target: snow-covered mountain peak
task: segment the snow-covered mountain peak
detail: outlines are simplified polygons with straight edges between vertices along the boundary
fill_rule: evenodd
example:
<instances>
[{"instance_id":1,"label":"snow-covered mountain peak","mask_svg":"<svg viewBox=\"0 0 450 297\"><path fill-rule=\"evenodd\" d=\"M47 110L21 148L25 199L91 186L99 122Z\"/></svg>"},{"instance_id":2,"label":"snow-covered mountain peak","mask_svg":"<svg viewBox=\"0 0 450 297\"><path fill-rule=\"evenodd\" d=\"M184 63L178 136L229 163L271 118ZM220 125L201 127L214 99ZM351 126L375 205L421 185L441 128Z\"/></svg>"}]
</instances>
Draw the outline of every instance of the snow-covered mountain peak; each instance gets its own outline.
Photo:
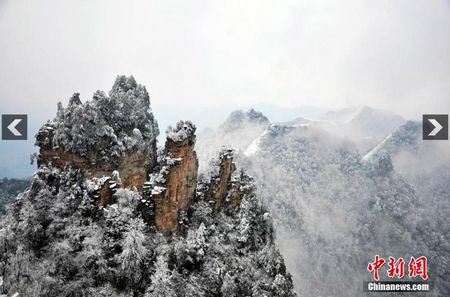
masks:
<instances>
[{"instance_id":1,"label":"snow-covered mountain peak","mask_svg":"<svg viewBox=\"0 0 450 297\"><path fill-rule=\"evenodd\" d=\"M261 113L257 111L252 108L248 111L238 110L232 112L226 120L218 129L225 132L229 132L238 129L242 128L247 125L260 126L266 126L270 123L268 118Z\"/></svg>"}]
</instances>

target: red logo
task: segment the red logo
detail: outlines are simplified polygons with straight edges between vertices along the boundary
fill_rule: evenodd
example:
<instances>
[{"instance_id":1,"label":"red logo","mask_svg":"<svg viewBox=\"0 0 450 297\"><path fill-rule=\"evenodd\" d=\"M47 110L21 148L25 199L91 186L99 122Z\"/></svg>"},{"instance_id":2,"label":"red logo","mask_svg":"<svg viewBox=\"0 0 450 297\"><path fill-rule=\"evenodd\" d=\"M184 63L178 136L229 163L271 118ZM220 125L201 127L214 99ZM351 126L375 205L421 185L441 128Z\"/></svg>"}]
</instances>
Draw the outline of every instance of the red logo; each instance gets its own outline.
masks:
<instances>
[{"instance_id":1,"label":"red logo","mask_svg":"<svg viewBox=\"0 0 450 297\"><path fill-rule=\"evenodd\" d=\"M408 274L409 278L414 278L420 276L424 280L428 280L427 263L427 257L421 256L417 258L411 257L408 266ZM400 279L404 277L405 273L405 262L403 258L396 259L393 257L389 257L387 275L389 278L393 278L396 276ZM367 270L373 273L374 280L379 281L379 271L386 262L384 258L379 257L377 254L373 262L368 263Z\"/></svg>"}]
</instances>

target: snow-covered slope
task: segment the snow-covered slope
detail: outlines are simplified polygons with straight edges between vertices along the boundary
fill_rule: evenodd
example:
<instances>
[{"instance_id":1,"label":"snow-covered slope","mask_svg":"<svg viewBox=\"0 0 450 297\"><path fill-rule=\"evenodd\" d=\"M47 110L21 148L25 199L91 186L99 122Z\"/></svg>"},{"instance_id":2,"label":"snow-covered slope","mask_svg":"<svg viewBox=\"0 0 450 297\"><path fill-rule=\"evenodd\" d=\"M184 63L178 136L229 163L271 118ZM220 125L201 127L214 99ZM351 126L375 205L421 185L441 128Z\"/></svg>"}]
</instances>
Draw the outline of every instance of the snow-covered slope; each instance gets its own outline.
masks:
<instances>
[{"instance_id":1,"label":"snow-covered slope","mask_svg":"<svg viewBox=\"0 0 450 297\"><path fill-rule=\"evenodd\" d=\"M361 296L360 287L363 280L367 278L365 266L373 253L398 255L414 254L415 244L411 239L418 217L414 207L416 198L413 189L382 162L373 166L366 166L362 163L358 151L350 141L332 135L316 127L272 125L258 140L257 148L240 161L249 167L249 172L254 175L259 187L259 193L272 211L277 229L277 237L282 251L293 274L295 286L307 296ZM333 273L338 268L339 274Z\"/></svg>"},{"instance_id":2,"label":"snow-covered slope","mask_svg":"<svg viewBox=\"0 0 450 297\"><path fill-rule=\"evenodd\" d=\"M423 222L419 227L421 232L418 240L422 250L426 250L431 259L435 259L433 269L440 272L434 280L439 288L440 296L450 296L450 290L450 246L448 238L450 230L450 143L446 141L422 141L422 127L421 123L409 121L383 140L363 158L364 162L373 163L382 155L389 155L396 169L408 182L414 186L419 203L422 207Z\"/></svg>"},{"instance_id":3,"label":"snow-covered slope","mask_svg":"<svg viewBox=\"0 0 450 297\"><path fill-rule=\"evenodd\" d=\"M419 138L422 132L422 128L420 123L411 121L409 121L397 129L397 130L390 134L386 137L363 157L363 160L367 162L376 162L381 155L386 154L393 156L403 151L409 151L413 152L418 150Z\"/></svg>"},{"instance_id":4,"label":"snow-covered slope","mask_svg":"<svg viewBox=\"0 0 450 297\"><path fill-rule=\"evenodd\" d=\"M363 280L368 280L366 265L375 254L390 255L406 258L410 255L421 254L438 259L439 263L430 267L430 274L438 285L434 296L448 296L448 283L442 280L447 278L449 269L445 268L450 259L450 253L443 240L448 232L437 222L445 222L449 207L445 203L449 187L444 186L443 180L449 176L450 165L439 166L440 178L429 176L422 185L404 172L415 172L410 153L425 155L419 149L426 144L417 141L421 131L418 123L408 122L396 130L397 121L387 130L377 133L393 131L370 149L368 154L362 158L355 141L341 130L344 124L350 121L358 122L366 111L353 109L344 116L298 124L291 122L271 124L261 134L252 133L248 141L239 143L242 149L237 162L247 168L257 181L259 194L272 212L277 231L277 239L288 266L293 273L295 286L305 296L361 296L360 286ZM422 194L432 187L434 197L439 200L440 210L431 205L431 197ZM418 168L425 169L433 166L422 163ZM373 121L382 121L385 114L381 112L382 118ZM376 118L377 113L369 113Z\"/></svg>"}]
</instances>

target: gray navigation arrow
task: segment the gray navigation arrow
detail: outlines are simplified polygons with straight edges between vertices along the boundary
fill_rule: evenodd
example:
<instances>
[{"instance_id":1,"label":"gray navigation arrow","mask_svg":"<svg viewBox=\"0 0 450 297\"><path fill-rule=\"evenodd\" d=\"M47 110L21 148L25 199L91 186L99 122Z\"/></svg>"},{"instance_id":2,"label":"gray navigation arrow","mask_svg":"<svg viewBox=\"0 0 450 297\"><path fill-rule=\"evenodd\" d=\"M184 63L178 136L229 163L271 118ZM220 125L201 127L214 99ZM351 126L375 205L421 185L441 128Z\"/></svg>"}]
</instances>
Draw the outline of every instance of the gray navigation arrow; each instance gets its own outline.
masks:
<instances>
[{"instance_id":1,"label":"gray navigation arrow","mask_svg":"<svg viewBox=\"0 0 450 297\"><path fill-rule=\"evenodd\" d=\"M15 121L14 119L12 123L11 121L11 124L6 127L16 136L22 136L22 135L16 128L16 126L23 120L21 119L15 119Z\"/></svg>"},{"instance_id":2,"label":"gray navigation arrow","mask_svg":"<svg viewBox=\"0 0 450 297\"><path fill-rule=\"evenodd\" d=\"M2 140L27 140L27 114L2 114Z\"/></svg>"},{"instance_id":3,"label":"gray navigation arrow","mask_svg":"<svg viewBox=\"0 0 450 297\"><path fill-rule=\"evenodd\" d=\"M423 114L423 140L448 140L448 114Z\"/></svg>"}]
</instances>

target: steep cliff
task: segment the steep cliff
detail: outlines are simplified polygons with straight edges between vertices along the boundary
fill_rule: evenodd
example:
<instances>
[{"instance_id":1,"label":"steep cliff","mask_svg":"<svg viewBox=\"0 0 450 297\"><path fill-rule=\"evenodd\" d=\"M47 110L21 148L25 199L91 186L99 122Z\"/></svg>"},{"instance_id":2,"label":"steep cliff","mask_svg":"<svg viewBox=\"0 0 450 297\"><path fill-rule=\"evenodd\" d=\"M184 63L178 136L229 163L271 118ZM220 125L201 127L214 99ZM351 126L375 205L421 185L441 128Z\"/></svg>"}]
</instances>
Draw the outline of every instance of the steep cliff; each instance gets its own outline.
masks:
<instances>
[{"instance_id":1,"label":"steep cliff","mask_svg":"<svg viewBox=\"0 0 450 297\"><path fill-rule=\"evenodd\" d=\"M195 138L195 127L192 123L180 121L175 128L168 128L164 154L161 164L162 167L153 180L154 182L149 190L150 192L150 197L153 201L155 206L155 224L159 230L168 231L179 230L179 214L187 211L194 197L197 183L197 177L198 163L196 153L194 150Z\"/></svg>"}]
</instances>

